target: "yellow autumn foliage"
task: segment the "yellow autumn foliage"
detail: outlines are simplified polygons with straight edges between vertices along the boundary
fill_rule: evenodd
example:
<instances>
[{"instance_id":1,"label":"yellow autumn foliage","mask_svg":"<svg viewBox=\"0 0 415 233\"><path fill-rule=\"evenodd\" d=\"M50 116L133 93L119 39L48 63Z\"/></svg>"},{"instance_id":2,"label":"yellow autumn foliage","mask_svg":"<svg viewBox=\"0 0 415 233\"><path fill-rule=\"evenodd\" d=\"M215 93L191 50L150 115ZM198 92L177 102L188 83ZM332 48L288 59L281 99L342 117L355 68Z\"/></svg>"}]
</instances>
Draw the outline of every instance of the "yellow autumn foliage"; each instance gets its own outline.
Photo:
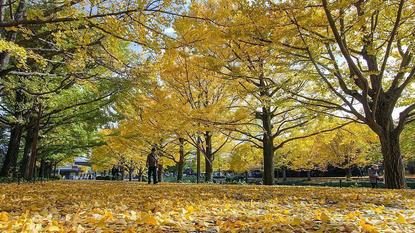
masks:
<instances>
[{"instance_id":1,"label":"yellow autumn foliage","mask_svg":"<svg viewBox=\"0 0 415 233\"><path fill-rule=\"evenodd\" d=\"M0 187L0 232L7 232L413 232L415 228L415 198L411 190L383 190L316 187L296 187L280 186L276 187L256 186L222 185L162 184L152 186L139 183L117 182L79 181L81 182L51 182L40 184L5 184Z\"/></svg>"}]
</instances>

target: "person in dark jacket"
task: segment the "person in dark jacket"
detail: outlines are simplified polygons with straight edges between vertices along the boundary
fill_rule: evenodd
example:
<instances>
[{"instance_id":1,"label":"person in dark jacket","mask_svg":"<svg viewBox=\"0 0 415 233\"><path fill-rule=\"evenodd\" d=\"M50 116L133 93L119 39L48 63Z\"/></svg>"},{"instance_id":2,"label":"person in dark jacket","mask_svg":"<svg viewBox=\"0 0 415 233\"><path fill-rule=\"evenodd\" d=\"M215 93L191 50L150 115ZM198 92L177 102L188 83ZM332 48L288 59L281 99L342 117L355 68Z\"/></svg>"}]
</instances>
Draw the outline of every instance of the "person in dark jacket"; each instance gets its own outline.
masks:
<instances>
[{"instance_id":1,"label":"person in dark jacket","mask_svg":"<svg viewBox=\"0 0 415 233\"><path fill-rule=\"evenodd\" d=\"M151 178L153 179L153 183L156 184L157 182L157 171L158 159L156 153L156 149L154 148L152 148L152 150L150 154L147 157L146 165L148 169L148 184L151 184Z\"/></svg>"},{"instance_id":2,"label":"person in dark jacket","mask_svg":"<svg viewBox=\"0 0 415 233\"><path fill-rule=\"evenodd\" d=\"M369 168L368 172L369 180L371 184L372 188L377 188L378 186L378 182L380 179L379 172L378 174L379 167L376 165L374 165L370 168Z\"/></svg>"}]
</instances>

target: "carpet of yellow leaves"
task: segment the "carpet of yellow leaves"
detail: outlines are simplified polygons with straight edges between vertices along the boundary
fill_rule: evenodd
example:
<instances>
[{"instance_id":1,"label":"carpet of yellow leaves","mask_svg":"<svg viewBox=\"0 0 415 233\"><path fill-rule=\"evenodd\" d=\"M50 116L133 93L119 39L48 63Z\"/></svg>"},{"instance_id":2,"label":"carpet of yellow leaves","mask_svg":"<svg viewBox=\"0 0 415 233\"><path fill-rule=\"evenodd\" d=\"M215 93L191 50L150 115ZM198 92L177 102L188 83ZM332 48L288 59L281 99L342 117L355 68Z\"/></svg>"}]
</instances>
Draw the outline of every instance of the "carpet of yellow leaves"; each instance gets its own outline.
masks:
<instances>
[{"instance_id":1,"label":"carpet of yellow leaves","mask_svg":"<svg viewBox=\"0 0 415 233\"><path fill-rule=\"evenodd\" d=\"M362 189L278 186L274 187L231 185L207 185L161 184L153 186L138 183L85 181L86 182L52 182L41 184L9 184L0 186L0 232L195 232L199 231L206 232L415 232L415 199L413 191L405 190L398 191Z\"/></svg>"}]
</instances>

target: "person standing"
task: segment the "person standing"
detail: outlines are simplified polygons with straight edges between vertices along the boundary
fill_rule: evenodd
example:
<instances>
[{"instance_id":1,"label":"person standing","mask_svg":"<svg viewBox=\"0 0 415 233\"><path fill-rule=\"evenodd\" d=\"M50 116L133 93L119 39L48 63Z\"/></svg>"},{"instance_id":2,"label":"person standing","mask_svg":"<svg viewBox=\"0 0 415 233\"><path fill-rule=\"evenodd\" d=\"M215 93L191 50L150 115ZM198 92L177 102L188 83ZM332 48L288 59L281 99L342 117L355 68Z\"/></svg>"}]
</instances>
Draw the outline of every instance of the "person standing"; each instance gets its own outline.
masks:
<instances>
[{"instance_id":1,"label":"person standing","mask_svg":"<svg viewBox=\"0 0 415 233\"><path fill-rule=\"evenodd\" d=\"M379 169L377 165L374 165L370 168L369 168L368 172L369 180L371 184L372 189L373 188L377 188L378 186L378 180L380 180L380 175L379 177L378 169Z\"/></svg>"},{"instance_id":2,"label":"person standing","mask_svg":"<svg viewBox=\"0 0 415 233\"><path fill-rule=\"evenodd\" d=\"M146 165L148 169L148 184L151 184L151 178L153 179L153 183L156 184L157 184L157 171L158 159L156 153L156 149L154 148L152 148L151 152L147 157Z\"/></svg>"}]
</instances>

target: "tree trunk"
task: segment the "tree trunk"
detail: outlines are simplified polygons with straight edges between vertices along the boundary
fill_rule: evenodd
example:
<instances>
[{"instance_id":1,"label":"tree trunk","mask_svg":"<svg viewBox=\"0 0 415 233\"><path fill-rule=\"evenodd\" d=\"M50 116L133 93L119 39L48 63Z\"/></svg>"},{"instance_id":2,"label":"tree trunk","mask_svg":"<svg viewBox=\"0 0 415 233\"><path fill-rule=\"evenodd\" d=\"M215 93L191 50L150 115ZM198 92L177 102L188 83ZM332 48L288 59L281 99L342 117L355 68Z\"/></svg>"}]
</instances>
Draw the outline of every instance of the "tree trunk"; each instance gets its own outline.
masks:
<instances>
[{"instance_id":1,"label":"tree trunk","mask_svg":"<svg viewBox=\"0 0 415 233\"><path fill-rule=\"evenodd\" d=\"M263 184L266 185L273 185L274 183L274 166L273 149L273 145L272 141L273 140L268 137L267 133L264 133L263 144L263 151L264 167Z\"/></svg>"},{"instance_id":2,"label":"tree trunk","mask_svg":"<svg viewBox=\"0 0 415 233\"><path fill-rule=\"evenodd\" d=\"M18 153L19 153L21 139L24 127L21 124L21 122L19 122L11 125L9 141L5 158L2 169L0 172L0 176L7 177L11 175L12 171L16 171ZM23 112L20 105L24 103L24 97L21 90L15 90L15 100L16 102L14 107L15 111L14 117L19 121L23 121Z\"/></svg>"},{"instance_id":3,"label":"tree trunk","mask_svg":"<svg viewBox=\"0 0 415 233\"><path fill-rule=\"evenodd\" d=\"M0 176L7 177L9 177L17 164L17 159L19 151L21 139L23 128L21 125L13 125L11 129L9 143L8 142L8 147L3 165L3 166L0 172Z\"/></svg>"},{"instance_id":4,"label":"tree trunk","mask_svg":"<svg viewBox=\"0 0 415 233\"><path fill-rule=\"evenodd\" d=\"M142 182L143 174L143 169L140 167L138 170L138 181L141 182Z\"/></svg>"},{"instance_id":5,"label":"tree trunk","mask_svg":"<svg viewBox=\"0 0 415 233\"><path fill-rule=\"evenodd\" d=\"M158 164L157 174L157 178L158 182L163 182L163 166L162 164Z\"/></svg>"},{"instance_id":6,"label":"tree trunk","mask_svg":"<svg viewBox=\"0 0 415 233\"><path fill-rule=\"evenodd\" d=\"M283 168L282 166L282 179L283 181L287 181L286 169L285 165Z\"/></svg>"},{"instance_id":7,"label":"tree trunk","mask_svg":"<svg viewBox=\"0 0 415 233\"><path fill-rule=\"evenodd\" d=\"M360 179L363 175L362 172L362 168L360 167L358 167L358 176Z\"/></svg>"},{"instance_id":8,"label":"tree trunk","mask_svg":"<svg viewBox=\"0 0 415 233\"><path fill-rule=\"evenodd\" d=\"M32 145L33 139L33 134L31 129L28 129L26 135L25 140L25 144L23 154L23 156L20 168L20 172L25 179L27 179L26 174L27 172L30 155L30 150Z\"/></svg>"},{"instance_id":9,"label":"tree trunk","mask_svg":"<svg viewBox=\"0 0 415 233\"><path fill-rule=\"evenodd\" d=\"M197 178L196 176L197 183L200 183L201 169L201 158L200 154L201 152L200 147L201 139L200 141L200 136L197 137L196 155L197 169L196 167L197 173L196 171L197 175Z\"/></svg>"},{"instance_id":10,"label":"tree trunk","mask_svg":"<svg viewBox=\"0 0 415 233\"><path fill-rule=\"evenodd\" d=\"M249 175L247 170L245 173L245 181L247 184L249 180L249 176L247 175Z\"/></svg>"},{"instance_id":11,"label":"tree trunk","mask_svg":"<svg viewBox=\"0 0 415 233\"><path fill-rule=\"evenodd\" d=\"M273 132L273 128L272 121L273 115L269 106L263 105L260 112L258 112L256 117L262 121L263 135L262 141L263 151L264 172L263 177L263 185L274 185L274 153ZM263 63L261 63L261 73L259 76L259 83L260 97L267 98L271 98L272 96L268 87L265 81L265 77L262 71Z\"/></svg>"},{"instance_id":12,"label":"tree trunk","mask_svg":"<svg viewBox=\"0 0 415 233\"><path fill-rule=\"evenodd\" d=\"M351 180L352 174L352 170L349 166L349 168L346 168L346 178L348 181Z\"/></svg>"},{"instance_id":13,"label":"tree trunk","mask_svg":"<svg viewBox=\"0 0 415 233\"><path fill-rule=\"evenodd\" d=\"M45 174L45 162L42 158L41 160L40 167L40 173L39 175L42 181L43 181Z\"/></svg>"},{"instance_id":14,"label":"tree trunk","mask_svg":"<svg viewBox=\"0 0 415 233\"><path fill-rule=\"evenodd\" d=\"M40 108L37 116L36 123L35 127L33 131L33 138L31 146L31 152L29 160L27 172L26 171L25 177L28 179L32 179L34 173L35 165L36 167L37 148L39 136L40 122L41 115Z\"/></svg>"},{"instance_id":15,"label":"tree trunk","mask_svg":"<svg viewBox=\"0 0 415 233\"><path fill-rule=\"evenodd\" d=\"M129 169L129 181L132 181L132 177L133 169Z\"/></svg>"},{"instance_id":16,"label":"tree trunk","mask_svg":"<svg viewBox=\"0 0 415 233\"><path fill-rule=\"evenodd\" d=\"M307 170L307 180L310 181L311 181L311 171L309 170Z\"/></svg>"},{"instance_id":17,"label":"tree trunk","mask_svg":"<svg viewBox=\"0 0 415 233\"><path fill-rule=\"evenodd\" d=\"M46 175L49 180L51 178L52 170L52 166L53 168L52 163L53 162L47 162L47 174Z\"/></svg>"},{"instance_id":18,"label":"tree trunk","mask_svg":"<svg viewBox=\"0 0 415 233\"><path fill-rule=\"evenodd\" d=\"M179 162L175 165L177 165L177 181L179 182L183 180L183 176L184 160L185 155L184 148L184 140L183 138L179 138L180 147L179 148Z\"/></svg>"},{"instance_id":19,"label":"tree trunk","mask_svg":"<svg viewBox=\"0 0 415 233\"><path fill-rule=\"evenodd\" d=\"M121 181L123 181L125 176L125 168L123 167L121 167L120 171L121 169Z\"/></svg>"},{"instance_id":20,"label":"tree trunk","mask_svg":"<svg viewBox=\"0 0 415 233\"><path fill-rule=\"evenodd\" d=\"M53 165L53 176L56 177L57 175L57 162L54 162Z\"/></svg>"},{"instance_id":21,"label":"tree trunk","mask_svg":"<svg viewBox=\"0 0 415 233\"><path fill-rule=\"evenodd\" d=\"M180 161L176 164L177 168L177 182L181 182L183 179L183 178L184 162L182 161Z\"/></svg>"},{"instance_id":22,"label":"tree trunk","mask_svg":"<svg viewBox=\"0 0 415 233\"><path fill-rule=\"evenodd\" d=\"M214 158L212 152L212 136L210 132L208 130L205 134L205 177L205 182L212 182L213 180L213 162Z\"/></svg>"},{"instance_id":23,"label":"tree trunk","mask_svg":"<svg viewBox=\"0 0 415 233\"><path fill-rule=\"evenodd\" d=\"M404 169L402 157L400 149L399 136L393 133L389 133L389 135L380 136L381 148L382 154L383 156L384 174L385 187L389 189L401 189L405 187Z\"/></svg>"}]
</instances>

